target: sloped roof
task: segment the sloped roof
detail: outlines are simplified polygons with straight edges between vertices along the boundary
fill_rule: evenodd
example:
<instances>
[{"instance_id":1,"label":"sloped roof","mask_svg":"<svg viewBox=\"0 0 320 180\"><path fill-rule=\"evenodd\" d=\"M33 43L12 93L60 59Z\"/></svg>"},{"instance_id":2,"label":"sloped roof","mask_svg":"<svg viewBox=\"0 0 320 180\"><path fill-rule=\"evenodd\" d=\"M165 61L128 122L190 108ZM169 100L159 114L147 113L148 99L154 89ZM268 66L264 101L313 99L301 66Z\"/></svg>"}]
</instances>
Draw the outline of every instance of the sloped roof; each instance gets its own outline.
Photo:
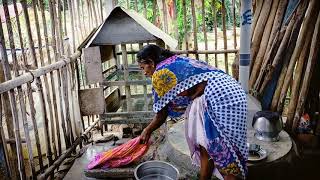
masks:
<instances>
[{"instance_id":1,"label":"sloped roof","mask_svg":"<svg viewBox=\"0 0 320 180\"><path fill-rule=\"evenodd\" d=\"M112 11L103 23L99 27L95 32L86 45L86 47L90 46L109 45L113 45L125 43L133 43L149 41L154 41L158 39L163 40L165 44L169 46L170 48L175 49L178 44L177 40L176 40L154 25L134 11L126 10L118 6L112 10Z\"/></svg>"}]
</instances>

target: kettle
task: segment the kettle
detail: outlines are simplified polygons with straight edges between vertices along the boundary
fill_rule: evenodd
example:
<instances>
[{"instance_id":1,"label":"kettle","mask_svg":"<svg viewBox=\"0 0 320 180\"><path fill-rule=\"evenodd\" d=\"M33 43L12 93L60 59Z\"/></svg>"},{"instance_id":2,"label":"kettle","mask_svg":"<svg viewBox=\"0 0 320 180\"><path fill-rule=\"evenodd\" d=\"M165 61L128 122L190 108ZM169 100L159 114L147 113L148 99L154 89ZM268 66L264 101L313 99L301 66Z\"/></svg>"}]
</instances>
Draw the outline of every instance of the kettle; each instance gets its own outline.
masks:
<instances>
[{"instance_id":1,"label":"kettle","mask_svg":"<svg viewBox=\"0 0 320 180\"><path fill-rule=\"evenodd\" d=\"M254 118L253 116L252 126L255 130L255 134L254 135L258 140L267 141L271 142L280 140L279 139L279 134L281 131L283 127L283 122L281 117L279 113L278 112L266 111L259 111L255 113Z\"/></svg>"}]
</instances>

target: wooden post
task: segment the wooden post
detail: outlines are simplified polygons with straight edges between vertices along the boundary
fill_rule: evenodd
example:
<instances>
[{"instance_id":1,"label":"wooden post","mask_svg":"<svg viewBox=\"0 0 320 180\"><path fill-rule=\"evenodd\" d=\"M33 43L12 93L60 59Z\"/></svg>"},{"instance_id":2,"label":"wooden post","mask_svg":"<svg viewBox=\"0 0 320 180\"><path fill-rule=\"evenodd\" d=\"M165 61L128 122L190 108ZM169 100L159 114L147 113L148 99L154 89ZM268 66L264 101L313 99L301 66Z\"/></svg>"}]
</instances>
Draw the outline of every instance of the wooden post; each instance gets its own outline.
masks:
<instances>
[{"instance_id":1,"label":"wooden post","mask_svg":"<svg viewBox=\"0 0 320 180\"><path fill-rule=\"evenodd\" d=\"M318 51L320 47L320 31L319 33L320 27L320 13L318 13L318 15L312 39L309 56L305 70L305 75L303 79L300 92L298 101L294 118L293 122L292 131L295 132L295 130L301 117L306 100L307 94L311 83L310 82L314 70L315 64L318 60ZM311 5L312 1L311 3L308 5Z\"/></svg>"},{"instance_id":2,"label":"wooden post","mask_svg":"<svg viewBox=\"0 0 320 180\"><path fill-rule=\"evenodd\" d=\"M135 57L134 54L131 54L132 61L132 65L135 61ZM130 9L130 3L131 2L127 1L127 9ZM130 50L133 51L133 47L131 43L130 46ZM135 4L135 11L138 12L137 6ZM136 0L135 3L136 4L137 4Z\"/></svg>"},{"instance_id":3,"label":"wooden post","mask_svg":"<svg viewBox=\"0 0 320 180\"><path fill-rule=\"evenodd\" d=\"M74 52L76 47L75 38L75 29L74 26L75 28L74 19L73 17L75 17L75 13L74 13L72 4L71 0L68 0L69 11L71 19L71 31L72 37L71 35L72 39L72 52Z\"/></svg>"},{"instance_id":4,"label":"wooden post","mask_svg":"<svg viewBox=\"0 0 320 180\"><path fill-rule=\"evenodd\" d=\"M258 47L258 53L257 53L251 74L249 82L249 88L251 88L255 85L254 84L256 81L261 69L261 64L262 64L264 59L263 58L265 54L268 42L270 35L271 30L274 19L279 2L279 0L274 0L272 4L272 6L271 10L269 14L269 17L265 26L263 35L260 43L260 47Z\"/></svg>"},{"instance_id":5,"label":"wooden post","mask_svg":"<svg viewBox=\"0 0 320 180\"><path fill-rule=\"evenodd\" d=\"M312 23L314 19L312 16L313 13L318 9L316 5L316 0L310 0L306 13L305 17L303 21L303 25L301 28L297 42L296 46L292 55L290 61L286 74L283 86L281 91L280 98L278 105L278 109L282 109L289 86L289 82L291 81L293 72L296 62L297 58L299 57L302 50L302 48L301 48L304 42L306 35L310 29L310 26L312 29Z\"/></svg>"},{"instance_id":6,"label":"wooden post","mask_svg":"<svg viewBox=\"0 0 320 180\"><path fill-rule=\"evenodd\" d=\"M64 29L63 27L66 36L69 36L66 34L68 34L66 22L66 12L67 0L63 0L63 23ZM71 16L71 20L72 18L74 16ZM69 8L70 8L69 4L68 7Z\"/></svg>"},{"instance_id":7,"label":"wooden post","mask_svg":"<svg viewBox=\"0 0 320 180\"><path fill-rule=\"evenodd\" d=\"M78 21L77 28L78 26L77 31L79 35L80 32L81 36L81 40L85 39L84 38L85 30L85 28L82 28L83 24L83 22L81 22L80 13L81 13L80 10L81 12L79 5L80 7L80 0L76 0L75 3L76 1L76 7L75 9L77 17L77 23Z\"/></svg>"},{"instance_id":8,"label":"wooden post","mask_svg":"<svg viewBox=\"0 0 320 180\"><path fill-rule=\"evenodd\" d=\"M259 49L260 44L261 40L265 27L267 20L269 16L270 8L271 10L272 1L264 1L263 3L263 7L261 11L261 13L258 20L257 19L257 24L254 31L251 33L253 34L252 41L251 51L252 65L255 63L256 56Z\"/></svg>"},{"instance_id":9,"label":"wooden post","mask_svg":"<svg viewBox=\"0 0 320 180\"><path fill-rule=\"evenodd\" d=\"M298 58L294 74L294 77L293 82L291 86L291 92L290 101L288 107L287 116L286 127L288 127L288 129L292 128L294 115L295 113L296 108L299 95L300 87L300 86L302 83L301 81L303 77L303 70L305 62L308 58L311 41L312 36L312 32L313 28L310 27L310 31L306 36L305 41L302 48L302 51L299 58Z\"/></svg>"},{"instance_id":10,"label":"wooden post","mask_svg":"<svg viewBox=\"0 0 320 180\"><path fill-rule=\"evenodd\" d=\"M186 12L186 0L182 0L183 13L184 31L185 46L186 50L189 50L188 39L187 23L186 14L187 10ZM185 54L188 56L189 56L189 54Z\"/></svg>"},{"instance_id":11,"label":"wooden post","mask_svg":"<svg viewBox=\"0 0 320 180\"><path fill-rule=\"evenodd\" d=\"M153 24L157 25L156 22L157 18L156 20L157 16L157 0L153 0L153 5L152 3L153 9L153 21L152 19Z\"/></svg>"},{"instance_id":12,"label":"wooden post","mask_svg":"<svg viewBox=\"0 0 320 180\"><path fill-rule=\"evenodd\" d=\"M282 88L284 81L285 75L287 71L289 63L290 60L296 45L297 38L298 38L303 18L308 5L309 1L303 1L299 6L296 13L297 18L296 19L294 23L293 29L291 33L290 38L286 52L284 57L283 64L280 75L277 85L277 87L274 93L271 105L271 110L280 112L283 110L278 108L279 99Z\"/></svg>"},{"instance_id":13,"label":"wooden post","mask_svg":"<svg viewBox=\"0 0 320 180\"><path fill-rule=\"evenodd\" d=\"M253 20L252 26L251 41L255 30L256 25L260 15L262 7L264 1L260 0L257 0L255 4L256 4L255 9L253 14L253 18L252 20Z\"/></svg>"},{"instance_id":14,"label":"wooden post","mask_svg":"<svg viewBox=\"0 0 320 180\"><path fill-rule=\"evenodd\" d=\"M166 0L162 0L162 4L163 18L163 22L164 28L163 28L166 33L168 33L168 26L167 11L167 7Z\"/></svg>"},{"instance_id":15,"label":"wooden post","mask_svg":"<svg viewBox=\"0 0 320 180\"><path fill-rule=\"evenodd\" d=\"M10 167L10 164L8 154L9 156L8 151L5 136L4 129L2 123L2 113L3 115L2 109L3 111L2 102L2 94L0 94L0 115L1 113L0 120L0 157L1 155L3 159L4 158L5 161L4 162L0 162L1 168L0 172L1 172L4 177L4 179L11 177L12 177L12 171ZM3 71L2 66L0 63L0 73L2 74ZM1 81L2 77L1 79L0 77L0 83Z\"/></svg>"},{"instance_id":16,"label":"wooden post","mask_svg":"<svg viewBox=\"0 0 320 180\"><path fill-rule=\"evenodd\" d=\"M67 129L67 133L70 139L71 145L74 141L73 132L71 124L70 114L69 105L68 86L67 68L66 66L62 68L62 72L61 77L63 84L63 94L65 110L65 118L67 125L66 123Z\"/></svg>"},{"instance_id":17,"label":"wooden post","mask_svg":"<svg viewBox=\"0 0 320 180\"><path fill-rule=\"evenodd\" d=\"M55 9L54 13L56 14L57 26L58 27L57 32L57 39L60 55L63 55L64 53L64 47L62 41L63 37L65 34L65 32L63 32L62 21L62 15L60 7L61 7L61 0L56 0L54 1L58 1L57 6L57 7L55 6L54 5Z\"/></svg>"},{"instance_id":18,"label":"wooden post","mask_svg":"<svg viewBox=\"0 0 320 180\"><path fill-rule=\"evenodd\" d=\"M234 42L234 49L236 49L237 45L237 39L236 34L237 36L236 31L236 19L235 4L235 0L232 0L232 10L233 24L233 28Z\"/></svg>"},{"instance_id":19,"label":"wooden post","mask_svg":"<svg viewBox=\"0 0 320 180\"><path fill-rule=\"evenodd\" d=\"M283 57L285 50L289 49L288 48L288 45L289 39L292 33L292 31L294 24L297 20L297 18L295 15L291 20L289 24L285 29L286 29L285 32L283 39L281 38L279 39L282 39L280 45L275 47L272 46L270 49L270 52L268 52L269 55L271 51L276 51L276 53L274 57L268 56L266 58L264 61L265 61L265 63L262 68L263 68L262 71L265 71L265 67L266 69L267 67L266 63L271 59L273 59L273 61L265 76L264 81L259 91L261 93L262 93L269 82L272 79L273 73L276 67L279 63L280 61ZM264 73L260 73L256 85L256 89L258 89L258 84L263 75L262 74Z\"/></svg>"},{"instance_id":20,"label":"wooden post","mask_svg":"<svg viewBox=\"0 0 320 180\"><path fill-rule=\"evenodd\" d=\"M215 46L215 50L217 50L217 42L218 44L217 40L218 42L217 31L217 17L216 12L217 14L216 5L216 0L213 0L212 6L213 10L214 22L214 38ZM215 67L219 68L218 67L218 62L217 57L218 59L217 54L215 54Z\"/></svg>"},{"instance_id":21,"label":"wooden post","mask_svg":"<svg viewBox=\"0 0 320 180\"><path fill-rule=\"evenodd\" d=\"M98 24L97 10L95 7L96 7L94 3L96 1L93 0L91 1L89 1L94 17L95 21L95 27L98 27L99 23Z\"/></svg>"},{"instance_id":22,"label":"wooden post","mask_svg":"<svg viewBox=\"0 0 320 180\"><path fill-rule=\"evenodd\" d=\"M84 14L84 4L85 2L81 0L79 0L81 4L81 13L82 17L81 20L82 18L82 23L81 23L83 26L84 31L85 29L85 33L83 33L87 35L89 33L87 32L91 32L86 28L88 26L85 26L84 21L85 23Z\"/></svg>"},{"instance_id":23,"label":"wooden post","mask_svg":"<svg viewBox=\"0 0 320 180\"><path fill-rule=\"evenodd\" d=\"M197 26L196 22L197 18L196 20L195 7L194 0L191 0L192 19L193 29L194 45L194 50L198 50L197 34ZM198 58L199 60L199 55L197 54L195 54L197 60Z\"/></svg>"},{"instance_id":24,"label":"wooden post","mask_svg":"<svg viewBox=\"0 0 320 180\"><path fill-rule=\"evenodd\" d=\"M222 14L222 23L224 43L224 49L227 49L228 48L227 45L226 24L226 13L225 2L226 1L222 0L222 7L221 5L222 10L221 8ZM228 55L226 52L224 55L225 58L224 59L225 69L227 74L229 74Z\"/></svg>"},{"instance_id":25,"label":"wooden post","mask_svg":"<svg viewBox=\"0 0 320 180\"><path fill-rule=\"evenodd\" d=\"M126 82L130 81L127 79L129 79L128 62L127 57L126 44L121 44L122 57L122 61L124 66L124 81ZM127 105L127 110L130 111L132 110L130 100L131 102L131 96L130 85L126 85L125 88L126 97Z\"/></svg>"},{"instance_id":26,"label":"wooden post","mask_svg":"<svg viewBox=\"0 0 320 180\"><path fill-rule=\"evenodd\" d=\"M101 18L101 22L105 21L104 20L103 11L103 7L102 0L99 0L100 4L100 8Z\"/></svg>"},{"instance_id":27,"label":"wooden post","mask_svg":"<svg viewBox=\"0 0 320 180\"><path fill-rule=\"evenodd\" d=\"M205 50L208 50L208 44L206 28L206 24L205 15L206 17L205 8L205 3L204 5L205 1L203 0L202 1L201 5L202 3L202 28L204 35ZM208 54L205 54L205 60L208 64Z\"/></svg>"},{"instance_id":28,"label":"wooden post","mask_svg":"<svg viewBox=\"0 0 320 180\"><path fill-rule=\"evenodd\" d=\"M89 6L89 0L85 0L86 2L86 10L88 14L88 21L90 22L86 22L89 24L89 28L88 32L90 33L92 31L93 27L93 23L91 10Z\"/></svg>"},{"instance_id":29,"label":"wooden post","mask_svg":"<svg viewBox=\"0 0 320 180\"><path fill-rule=\"evenodd\" d=\"M272 44L272 40L273 40L277 32L280 28L283 20L285 11L286 11L288 0L280 0L279 3L277 10L272 27L272 29L270 33L268 44L266 50L266 52L269 52L270 49ZM265 55L266 57L266 54Z\"/></svg>"},{"instance_id":30,"label":"wooden post","mask_svg":"<svg viewBox=\"0 0 320 180\"><path fill-rule=\"evenodd\" d=\"M147 18L147 9L146 0L143 0L144 12L144 17Z\"/></svg>"},{"instance_id":31,"label":"wooden post","mask_svg":"<svg viewBox=\"0 0 320 180\"><path fill-rule=\"evenodd\" d=\"M134 8L137 13L138 11L138 4L137 0L134 0Z\"/></svg>"}]
</instances>

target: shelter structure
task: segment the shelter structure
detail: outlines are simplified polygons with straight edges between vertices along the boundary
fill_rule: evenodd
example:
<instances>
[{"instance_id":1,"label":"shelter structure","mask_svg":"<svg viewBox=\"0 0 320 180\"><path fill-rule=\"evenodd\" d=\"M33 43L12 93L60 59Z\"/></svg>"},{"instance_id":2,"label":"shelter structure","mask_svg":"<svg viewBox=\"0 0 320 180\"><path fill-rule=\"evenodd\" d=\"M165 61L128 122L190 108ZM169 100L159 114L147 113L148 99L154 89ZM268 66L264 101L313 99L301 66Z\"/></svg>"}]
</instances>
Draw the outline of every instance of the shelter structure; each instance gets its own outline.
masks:
<instances>
[{"instance_id":1,"label":"shelter structure","mask_svg":"<svg viewBox=\"0 0 320 180\"><path fill-rule=\"evenodd\" d=\"M82 52L84 60L84 67L86 76L87 88L80 91L80 107L82 115L89 115L100 114L100 120L108 124L124 124L145 123L149 121L153 115L152 108L152 104L150 80L146 79L139 69L135 60L135 55L133 49L137 50L143 47L143 43L154 43L164 47L166 46L172 49L177 47L178 42L160 29L135 12L127 10L117 6L111 12L102 24L91 33L88 37L78 48ZM131 51L126 50L130 47Z\"/></svg>"}]
</instances>

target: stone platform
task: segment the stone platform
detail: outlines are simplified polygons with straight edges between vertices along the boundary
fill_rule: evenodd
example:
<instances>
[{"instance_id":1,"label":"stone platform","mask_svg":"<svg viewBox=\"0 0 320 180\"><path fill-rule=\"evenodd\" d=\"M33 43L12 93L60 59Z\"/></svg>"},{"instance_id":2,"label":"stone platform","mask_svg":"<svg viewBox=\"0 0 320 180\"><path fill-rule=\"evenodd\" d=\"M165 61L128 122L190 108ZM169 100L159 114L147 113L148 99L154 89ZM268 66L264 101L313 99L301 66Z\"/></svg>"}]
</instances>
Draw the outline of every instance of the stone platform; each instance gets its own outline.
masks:
<instances>
[{"instance_id":1,"label":"stone platform","mask_svg":"<svg viewBox=\"0 0 320 180\"><path fill-rule=\"evenodd\" d=\"M181 165L185 168L190 170L195 169L191 165L190 154L184 133L184 121L180 121L172 126L168 131L168 135L166 148L168 157L169 160L177 164ZM254 130L250 129L247 133L248 141L250 143L254 143L259 145L266 150L268 155L266 159L260 162L254 163L248 163L248 166L262 165L266 163L270 163L280 159L286 155L291 150L292 146L292 142L290 136L285 131L281 131L279 135L280 136L279 141L275 142L268 142L257 140L254 136Z\"/></svg>"}]
</instances>

